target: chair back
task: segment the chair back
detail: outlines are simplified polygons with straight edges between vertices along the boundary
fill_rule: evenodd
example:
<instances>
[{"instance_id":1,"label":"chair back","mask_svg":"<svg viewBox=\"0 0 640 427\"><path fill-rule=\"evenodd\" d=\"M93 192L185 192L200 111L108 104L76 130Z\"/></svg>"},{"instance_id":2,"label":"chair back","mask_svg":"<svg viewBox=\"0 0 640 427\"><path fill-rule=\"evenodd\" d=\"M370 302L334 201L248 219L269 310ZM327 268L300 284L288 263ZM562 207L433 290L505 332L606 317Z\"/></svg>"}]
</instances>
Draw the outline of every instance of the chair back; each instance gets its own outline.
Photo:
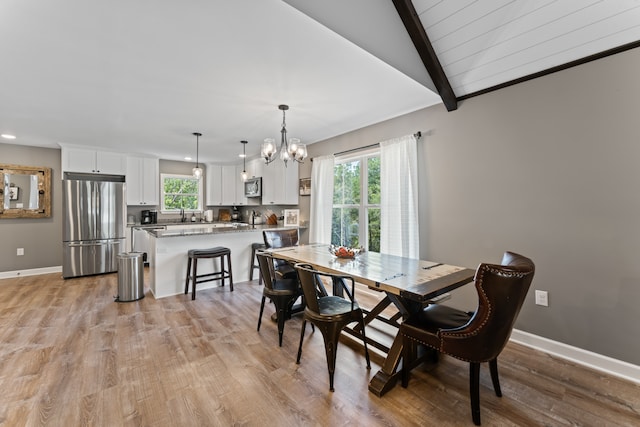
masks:
<instances>
[{"instance_id":1,"label":"chair back","mask_svg":"<svg viewBox=\"0 0 640 427\"><path fill-rule=\"evenodd\" d=\"M272 248L276 249L281 248L293 246L297 246L299 241L299 231L296 227L295 229L291 229L275 230L263 230L263 236L265 245L267 249Z\"/></svg>"},{"instance_id":2,"label":"chair back","mask_svg":"<svg viewBox=\"0 0 640 427\"><path fill-rule=\"evenodd\" d=\"M443 329L439 332L441 337L442 347L441 351L471 362L483 362L495 359L506 345L533 278L535 270L534 263L528 258L512 252L505 252L501 265L487 264L480 264L475 274L475 284L479 299L478 308L466 325L453 329Z\"/></svg>"},{"instance_id":3,"label":"chair back","mask_svg":"<svg viewBox=\"0 0 640 427\"><path fill-rule=\"evenodd\" d=\"M306 309L307 309L319 315L320 313L318 299L319 295L326 294L326 290L315 274L316 272L311 265L303 264L296 264L295 267L298 274L300 284L303 292L306 305Z\"/></svg>"},{"instance_id":4,"label":"chair back","mask_svg":"<svg viewBox=\"0 0 640 427\"><path fill-rule=\"evenodd\" d=\"M269 289L273 290L273 284L275 280L275 274L273 261L273 257L269 254L260 251L256 253L258 261L260 271L265 287Z\"/></svg>"}]
</instances>

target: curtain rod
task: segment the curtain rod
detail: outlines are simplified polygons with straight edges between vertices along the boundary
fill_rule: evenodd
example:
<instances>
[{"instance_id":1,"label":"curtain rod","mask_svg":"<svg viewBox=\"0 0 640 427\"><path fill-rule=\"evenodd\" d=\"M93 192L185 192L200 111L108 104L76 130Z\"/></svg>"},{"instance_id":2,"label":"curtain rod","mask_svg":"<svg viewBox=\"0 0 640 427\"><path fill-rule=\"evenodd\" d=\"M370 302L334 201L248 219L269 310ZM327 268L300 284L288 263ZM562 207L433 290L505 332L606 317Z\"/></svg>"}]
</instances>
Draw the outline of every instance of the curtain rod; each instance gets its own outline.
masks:
<instances>
[{"instance_id":1,"label":"curtain rod","mask_svg":"<svg viewBox=\"0 0 640 427\"><path fill-rule=\"evenodd\" d=\"M379 143L375 143L369 145L351 149L339 152L333 154L334 156L341 155L349 153L366 149L378 146L381 144ZM415 139L420 139L422 135L421 131L416 132L412 135L417 138Z\"/></svg>"}]
</instances>

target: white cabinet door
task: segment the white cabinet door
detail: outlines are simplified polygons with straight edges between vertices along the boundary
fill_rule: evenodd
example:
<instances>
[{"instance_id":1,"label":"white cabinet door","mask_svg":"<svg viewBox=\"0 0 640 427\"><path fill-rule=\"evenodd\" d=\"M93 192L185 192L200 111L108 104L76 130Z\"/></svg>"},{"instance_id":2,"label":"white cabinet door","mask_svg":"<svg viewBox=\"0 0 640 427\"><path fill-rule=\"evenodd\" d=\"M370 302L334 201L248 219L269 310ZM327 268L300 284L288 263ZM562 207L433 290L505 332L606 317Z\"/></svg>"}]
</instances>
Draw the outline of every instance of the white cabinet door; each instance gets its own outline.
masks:
<instances>
[{"instance_id":1,"label":"white cabinet door","mask_svg":"<svg viewBox=\"0 0 640 427\"><path fill-rule=\"evenodd\" d=\"M262 181L262 205L272 205L277 204L278 195L280 186L282 173L283 165L274 162L273 164L263 166Z\"/></svg>"},{"instance_id":2,"label":"white cabinet door","mask_svg":"<svg viewBox=\"0 0 640 427\"><path fill-rule=\"evenodd\" d=\"M140 206L149 205L159 205L159 160L155 158L129 156L126 161L127 163L126 177L127 187L127 204Z\"/></svg>"},{"instance_id":3,"label":"white cabinet door","mask_svg":"<svg viewBox=\"0 0 640 427\"><path fill-rule=\"evenodd\" d=\"M218 206L222 205L222 165L208 164L206 167L206 205L213 206Z\"/></svg>"},{"instance_id":4,"label":"white cabinet door","mask_svg":"<svg viewBox=\"0 0 640 427\"><path fill-rule=\"evenodd\" d=\"M96 159L95 161L96 154L95 150L79 149L70 149L62 148L62 172L75 172L96 173Z\"/></svg>"},{"instance_id":5,"label":"white cabinet door","mask_svg":"<svg viewBox=\"0 0 640 427\"><path fill-rule=\"evenodd\" d=\"M294 164L288 165L283 174L284 178L283 186L282 199L280 200L280 204L287 205L297 205L299 202L299 182L298 178L299 174L299 167L298 163L289 162Z\"/></svg>"},{"instance_id":6,"label":"white cabinet door","mask_svg":"<svg viewBox=\"0 0 640 427\"><path fill-rule=\"evenodd\" d=\"M143 158L142 177L142 197L145 205L159 205L160 200L159 177L159 158L152 158L146 157Z\"/></svg>"},{"instance_id":7,"label":"white cabinet door","mask_svg":"<svg viewBox=\"0 0 640 427\"><path fill-rule=\"evenodd\" d=\"M126 156L120 153L100 151L96 151L96 173L122 175L126 173Z\"/></svg>"},{"instance_id":8,"label":"white cabinet door","mask_svg":"<svg viewBox=\"0 0 640 427\"><path fill-rule=\"evenodd\" d=\"M238 164L235 169L235 186L236 190L235 205L241 206L245 206L249 204L249 200L244 195L244 182L242 179L241 174L243 170L244 166L243 164ZM248 169L248 166L247 169L248 176L253 176L249 174L251 173Z\"/></svg>"},{"instance_id":9,"label":"white cabinet door","mask_svg":"<svg viewBox=\"0 0 640 427\"><path fill-rule=\"evenodd\" d=\"M262 201L263 205L298 205L298 163L289 162L286 168L282 162L277 161L269 165L263 166L263 178L262 182L263 190L263 194Z\"/></svg>"},{"instance_id":10,"label":"white cabinet door","mask_svg":"<svg viewBox=\"0 0 640 427\"><path fill-rule=\"evenodd\" d=\"M222 205L229 206L235 205L237 192L236 187L238 179L236 176L236 165L222 165L222 176L221 180L222 184Z\"/></svg>"}]
</instances>

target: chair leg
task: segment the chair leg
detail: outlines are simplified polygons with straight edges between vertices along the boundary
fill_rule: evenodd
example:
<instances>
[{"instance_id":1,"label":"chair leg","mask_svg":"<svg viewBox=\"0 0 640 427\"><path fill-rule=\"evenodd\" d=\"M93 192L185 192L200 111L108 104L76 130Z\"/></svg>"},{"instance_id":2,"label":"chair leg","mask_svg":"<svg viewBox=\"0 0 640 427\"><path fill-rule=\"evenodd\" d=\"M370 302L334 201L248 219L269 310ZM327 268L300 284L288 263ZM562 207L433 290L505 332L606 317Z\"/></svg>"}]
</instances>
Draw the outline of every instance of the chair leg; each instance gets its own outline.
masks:
<instances>
[{"instance_id":1,"label":"chair leg","mask_svg":"<svg viewBox=\"0 0 640 427\"><path fill-rule=\"evenodd\" d=\"M253 275L255 262L255 249L252 248L250 263L250 281L254 280L253 279Z\"/></svg>"},{"instance_id":2,"label":"chair leg","mask_svg":"<svg viewBox=\"0 0 640 427\"><path fill-rule=\"evenodd\" d=\"M188 257L187 271L186 275L185 286L185 294L188 294L189 284L191 266L192 262L192 258L190 257Z\"/></svg>"},{"instance_id":3,"label":"chair leg","mask_svg":"<svg viewBox=\"0 0 640 427\"><path fill-rule=\"evenodd\" d=\"M497 357L489 362L490 371L494 389L496 396L501 397L502 397L501 389L499 381L497 361Z\"/></svg>"},{"instance_id":4,"label":"chair leg","mask_svg":"<svg viewBox=\"0 0 640 427\"><path fill-rule=\"evenodd\" d=\"M304 337L306 327L306 323L307 323L306 319L303 319L303 323L302 323L300 339L299 346L296 363L300 364L301 355L302 351L302 348Z\"/></svg>"},{"instance_id":5,"label":"chair leg","mask_svg":"<svg viewBox=\"0 0 640 427\"><path fill-rule=\"evenodd\" d=\"M480 364L475 362L470 362L470 397L472 417L473 421L475 425L481 425L480 414L479 387L479 382Z\"/></svg>"},{"instance_id":6,"label":"chair leg","mask_svg":"<svg viewBox=\"0 0 640 427\"><path fill-rule=\"evenodd\" d=\"M262 298L259 315L258 323L257 327L257 331L261 330L260 329L261 323L261 319L263 314L265 303L266 298L263 294Z\"/></svg>"},{"instance_id":7,"label":"chair leg","mask_svg":"<svg viewBox=\"0 0 640 427\"><path fill-rule=\"evenodd\" d=\"M230 288L231 293L234 289L233 278L231 260L231 256L230 252L227 256L228 272L229 276Z\"/></svg>"},{"instance_id":8,"label":"chair leg","mask_svg":"<svg viewBox=\"0 0 640 427\"><path fill-rule=\"evenodd\" d=\"M360 315L360 319L361 329L363 340L365 352L365 356L367 365L367 369L371 369L370 361L370 357L368 349L366 337L365 332L365 328L364 317L361 311Z\"/></svg>"},{"instance_id":9,"label":"chair leg","mask_svg":"<svg viewBox=\"0 0 640 427\"><path fill-rule=\"evenodd\" d=\"M283 334L285 321L286 319L286 312L285 308L279 307L277 307L277 320L278 328L279 342L279 346L282 347Z\"/></svg>"},{"instance_id":10,"label":"chair leg","mask_svg":"<svg viewBox=\"0 0 640 427\"><path fill-rule=\"evenodd\" d=\"M192 300L196 300L196 294L197 274L197 263L198 259L194 257L193 262L193 266L192 285Z\"/></svg>"},{"instance_id":11,"label":"chair leg","mask_svg":"<svg viewBox=\"0 0 640 427\"><path fill-rule=\"evenodd\" d=\"M218 257L212 259L214 271L216 271L215 268L216 258L218 258L217 259L219 263L219 270L220 274L221 282L221 286L224 287L225 285L225 272L224 267L225 263L224 262L225 257L226 256L222 255Z\"/></svg>"},{"instance_id":12,"label":"chair leg","mask_svg":"<svg viewBox=\"0 0 640 427\"><path fill-rule=\"evenodd\" d=\"M403 343L402 356L402 360L401 383L402 387L407 388L409 380L410 372L411 347L411 340L404 336L402 337Z\"/></svg>"},{"instance_id":13,"label":"chair leg","mask_svg":"<svg viewBox=\"0 0 640 427\"><path fill-rule=\"evenodd\" d=\"M332 324L327 327L326 326L321 328L323 335L329 375L330 387L330 391L334 392L334 381L335 365L337 353L337 349L338 341L342 328L335 324Z\"/></svg>"}]
</instances>

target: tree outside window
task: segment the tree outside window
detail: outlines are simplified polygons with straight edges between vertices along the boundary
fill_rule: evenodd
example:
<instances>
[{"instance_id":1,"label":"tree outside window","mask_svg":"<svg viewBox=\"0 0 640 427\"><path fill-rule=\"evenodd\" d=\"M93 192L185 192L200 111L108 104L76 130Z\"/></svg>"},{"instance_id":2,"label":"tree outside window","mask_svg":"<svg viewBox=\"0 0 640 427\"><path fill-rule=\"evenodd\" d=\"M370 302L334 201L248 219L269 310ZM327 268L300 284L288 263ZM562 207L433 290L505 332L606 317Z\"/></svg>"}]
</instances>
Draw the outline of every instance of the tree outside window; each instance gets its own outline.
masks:
<instances>
[{"instance_id":1,"label":"tree outside window","mask_svg":"<svg viewBox=\"0 0 640 427\"><path fill-rule=\"evenodd\" d=\"M184 209L184 211L202 211L202 180L188 175L177 175L161 174L162 190L162 204L161 208L163 212L178 212Z\"/></svg>"},{"instance_id":2,"label":"tree outside window","mask_svg":"<svg viewBox=\"0 0 640 427\"><path fill-rule=\"evenodd\" d=\"M380 248L380 162L379 153L374 153L354 159L353 157L346 161L337 163L334 168L334 191L331 244L350 246L353 247L362 246L370 251L379 252Z\"/></svg>"}]
</instances>

